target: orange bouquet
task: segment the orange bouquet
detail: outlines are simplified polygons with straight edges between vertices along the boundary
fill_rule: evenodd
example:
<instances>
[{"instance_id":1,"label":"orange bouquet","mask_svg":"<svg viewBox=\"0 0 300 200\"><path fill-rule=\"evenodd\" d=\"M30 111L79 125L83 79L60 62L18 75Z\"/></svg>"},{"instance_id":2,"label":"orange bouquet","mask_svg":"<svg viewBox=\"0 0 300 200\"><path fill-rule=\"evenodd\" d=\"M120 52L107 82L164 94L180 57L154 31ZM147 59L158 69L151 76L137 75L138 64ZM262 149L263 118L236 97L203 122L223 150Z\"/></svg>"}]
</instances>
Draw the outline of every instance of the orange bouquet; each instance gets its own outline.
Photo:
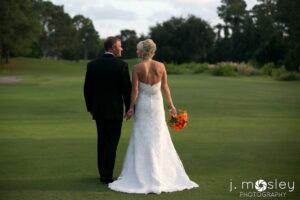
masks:
<instances>
[{"instance_id":1,"label":"orange bouquet","mask_svg":"<svg viewBox=\"0 0 300 200\"><path fill-rule=\"evenodd\" d=\"M188 115L186 110L179 110L179 111L176 116L171 116L173 115L169 114L169 119L168 123L171 128L177 131L178 131L182 129L187 126L188 120Z\"/></svg>"}]
</instances>

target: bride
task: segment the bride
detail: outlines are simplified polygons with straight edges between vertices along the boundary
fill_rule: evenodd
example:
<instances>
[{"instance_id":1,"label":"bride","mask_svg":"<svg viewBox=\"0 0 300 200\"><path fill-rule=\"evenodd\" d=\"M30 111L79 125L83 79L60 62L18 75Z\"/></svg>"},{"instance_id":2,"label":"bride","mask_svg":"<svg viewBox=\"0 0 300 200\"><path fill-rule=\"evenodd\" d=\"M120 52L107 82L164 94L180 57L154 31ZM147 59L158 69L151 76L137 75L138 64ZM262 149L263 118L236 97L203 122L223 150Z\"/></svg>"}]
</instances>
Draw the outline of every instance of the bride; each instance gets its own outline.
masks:
<instances>
[{"instance_id":1,"label":"bride","mask_svg":"<svg viewBox=\"0 0 300 200\"><path fill-rule=\"evenodd\" d=\"M166 99L171 109L171 114L176 115L177 113L171 97L171 94L167 82L167 75L164 64L152 59L156 50L156 44L150 39L138 42L137 49L138 58L142 58L142 62L134 66L132 74L132 88L130 109L127 113L127 118L134 117L133 128L122 171L118 179L107 186L111 189L117 191L129 193L140 193L144 194L151 193L171 192L198 187L196 183L190 180L185 171L181 161L173 145L165 119L165 114L161 90L165 95Z\"/></svg>"}]
</instances>

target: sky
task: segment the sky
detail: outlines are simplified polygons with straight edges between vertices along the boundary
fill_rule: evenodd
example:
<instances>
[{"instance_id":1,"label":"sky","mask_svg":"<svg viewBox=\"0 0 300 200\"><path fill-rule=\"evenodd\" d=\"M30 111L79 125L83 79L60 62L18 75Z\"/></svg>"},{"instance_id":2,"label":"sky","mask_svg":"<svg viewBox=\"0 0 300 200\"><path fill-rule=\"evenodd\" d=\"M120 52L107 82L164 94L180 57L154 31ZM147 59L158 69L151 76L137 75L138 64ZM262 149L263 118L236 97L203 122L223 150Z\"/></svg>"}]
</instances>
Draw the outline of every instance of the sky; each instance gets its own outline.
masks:
<instances>
[{"instance_id":1,"label":"sky","mask_svg":"<svg viewBox=\"0 0 300 200\"><path fill-rule=\"evenodd\" d=\"M161 23L169 19L173 16L178 17L186 17L191 14L192 14L205 20L213 26L223 21L217 16L217 7L221 4L221 0L49 0L56 5L63 5L66 12L70 14L72 17L78 14L81 14L89 18L93 21L95 28L98 32L101 38L105 38L109 36L114 36L119 34L121 30L128 29L135 30L138 35L143 34L148 35L150 26L154 26L158 23ZM247 4L247 9L251 9L256 4L256 0L245 0Z\"/></svg>"}]
</instances>

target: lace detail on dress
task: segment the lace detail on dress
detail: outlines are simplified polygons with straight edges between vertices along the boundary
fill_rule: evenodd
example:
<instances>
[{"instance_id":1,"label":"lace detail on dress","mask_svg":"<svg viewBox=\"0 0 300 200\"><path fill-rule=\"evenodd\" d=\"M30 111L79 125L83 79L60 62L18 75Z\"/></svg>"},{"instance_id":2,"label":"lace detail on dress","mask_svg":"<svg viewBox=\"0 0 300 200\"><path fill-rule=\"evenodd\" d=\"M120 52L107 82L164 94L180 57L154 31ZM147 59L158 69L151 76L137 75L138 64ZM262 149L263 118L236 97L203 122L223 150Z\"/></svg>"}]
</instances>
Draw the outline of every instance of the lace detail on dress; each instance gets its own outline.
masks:
<instances>
[{"instance_id":1,"label":"lace detail on dress","mask_svg":"<svg viewBox=\"0 0 300 200\"><path fill-rule=\"evenodd\" d=\"M113 190L129 193L155 193L179 191L186 189L190 189L198 186L197 184L190 180L185 171L181 161L173 145L165 119L165 114L162 95L161 92L161 82L152 85L139 82L139 93L136 105L133 128L132 133L120 177L114 182L109 184L109 188Z\"/></svg>"}]
</instances>

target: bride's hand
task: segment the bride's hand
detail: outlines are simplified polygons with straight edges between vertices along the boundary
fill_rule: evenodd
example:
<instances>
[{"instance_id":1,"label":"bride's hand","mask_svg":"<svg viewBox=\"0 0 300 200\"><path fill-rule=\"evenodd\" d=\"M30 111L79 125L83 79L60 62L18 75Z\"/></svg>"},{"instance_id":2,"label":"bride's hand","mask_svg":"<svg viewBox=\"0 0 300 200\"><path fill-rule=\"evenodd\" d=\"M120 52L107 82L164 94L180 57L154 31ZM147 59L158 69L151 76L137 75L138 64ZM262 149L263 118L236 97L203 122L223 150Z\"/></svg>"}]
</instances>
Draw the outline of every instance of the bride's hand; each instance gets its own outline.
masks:
<instances>
[{"instance_id":1,"label":"bride's hand","mask_svg":"<svg viewBox=\"0 0 300 200\"><path fill-rule=\"evenodd\" d=\"M171 115L175 117L177 115L177 111L175 107L173 106L171 106L170 110L169 110Z\"/></svg>"},{"instance_id":2,"label":"bride's hand","mask_svg":"<svg viewBox=\"0 0 300 200\"><path fill-rule=\"evenodd\" d=\"M134 110L135 109L131 108L127 111L126 116L126 120L129 120L134 114Z\"/></svg>"}]
</instances>

